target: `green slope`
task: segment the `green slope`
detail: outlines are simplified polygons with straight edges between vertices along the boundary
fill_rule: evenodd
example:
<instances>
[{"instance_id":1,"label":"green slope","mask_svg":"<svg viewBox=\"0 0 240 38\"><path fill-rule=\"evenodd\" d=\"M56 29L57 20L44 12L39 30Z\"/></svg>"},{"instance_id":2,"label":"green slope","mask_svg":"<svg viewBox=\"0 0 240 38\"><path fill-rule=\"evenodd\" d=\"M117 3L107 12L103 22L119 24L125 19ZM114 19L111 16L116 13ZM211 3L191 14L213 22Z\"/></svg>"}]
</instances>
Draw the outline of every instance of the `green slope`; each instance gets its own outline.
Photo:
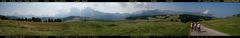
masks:
<instances>
[{"instance_id":1,"label":"green slope","mask_svg":"<svg viewBox=\"0 0 240 38\"><path fill-rule=\"evenodd\" d=\"M187 36L188 34L188 24L181 23L179 22L160 22L142 21L120 21L112 22L94 21L85 21L67 22L48 22L50 23L42 22L28 22L20 21L4 20L0 20L0 35L124 35L150 35L165 36L169 35L178 36Z\"/></svg>"},{"instance_id":2,"label":"green slope","mask_svg":"<svg viewBox=\"0 0 240 38\"><path fill-rule=\"evenodd\" d=\"M207 21L203 21L203 24L205 24L205 26L208 26L206 27L211 28L219 31L222 32L235 36L240 36L240 17L227 17L229 18L225 18L213 20Z\"/></svg>"}]
</instances>

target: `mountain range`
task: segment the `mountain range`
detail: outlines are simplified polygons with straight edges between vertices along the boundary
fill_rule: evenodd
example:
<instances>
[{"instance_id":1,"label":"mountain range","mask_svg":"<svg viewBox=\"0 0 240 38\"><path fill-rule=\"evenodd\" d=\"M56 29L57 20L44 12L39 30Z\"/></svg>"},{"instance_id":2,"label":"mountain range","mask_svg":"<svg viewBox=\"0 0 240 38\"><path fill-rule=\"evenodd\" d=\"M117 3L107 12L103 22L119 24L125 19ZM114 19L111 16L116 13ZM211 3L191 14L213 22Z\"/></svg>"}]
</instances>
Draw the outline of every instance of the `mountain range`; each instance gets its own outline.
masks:
<instances>
[{"instance_id":1,"label":"mountain range","mask_svg":"<svg viewBox=\"0 0 240 38\"><path fill-rule=\"evenodd\" d=\"M72 8L71 7L69 16L62 18L60 19L65 20L71 20L75 19L73 20L80 19L78 20L85 19L96 19L111 20L125 20L126 17L143 16L153 15L157 15L172 14L191 14L196 15L209 16L209 14L201 13L202 12L198 13L189 12L179 11L165 10L156 9L150 10L135 11L137 12L131 14L125 13L107 13L95 10L91 8L87 8L89 7L86 8L82 10L80 10L76 8ZM18 18L20 17L14 16L6 16L9 18L14 19ZM40 17L41 19L56 18L58 17Z\"/></svg>"}]
</instances>

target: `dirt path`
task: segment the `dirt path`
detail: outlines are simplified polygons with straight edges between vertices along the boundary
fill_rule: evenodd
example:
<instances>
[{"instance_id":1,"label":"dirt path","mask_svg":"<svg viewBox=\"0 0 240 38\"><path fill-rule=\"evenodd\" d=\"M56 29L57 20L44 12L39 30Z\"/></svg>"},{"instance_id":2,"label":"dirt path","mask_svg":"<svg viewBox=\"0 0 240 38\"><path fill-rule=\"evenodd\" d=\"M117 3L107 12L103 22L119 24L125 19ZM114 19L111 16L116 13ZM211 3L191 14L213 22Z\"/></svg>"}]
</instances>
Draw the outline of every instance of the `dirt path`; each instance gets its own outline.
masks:
<instances>
[{"instance_id":1,"label":"dirt path","mask_svg":"<svg viewBox=\"0 0 240 38\"><path fill-rule=\"evenodd\" d=\"M193 31L191 32L191 36L231 36L228 34L226 34L212 29L210 29L204 26L201 26L201 28L202 32Z\"/></svg>"}]
</instances>

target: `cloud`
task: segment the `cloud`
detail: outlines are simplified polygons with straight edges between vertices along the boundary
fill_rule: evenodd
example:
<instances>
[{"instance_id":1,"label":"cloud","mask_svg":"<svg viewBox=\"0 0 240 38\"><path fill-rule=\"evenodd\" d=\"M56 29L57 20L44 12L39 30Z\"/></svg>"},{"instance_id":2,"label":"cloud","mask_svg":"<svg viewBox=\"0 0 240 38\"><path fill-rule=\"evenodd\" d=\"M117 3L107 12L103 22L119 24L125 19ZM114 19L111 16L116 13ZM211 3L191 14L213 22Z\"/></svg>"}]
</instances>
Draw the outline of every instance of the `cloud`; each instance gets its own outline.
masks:
<instances>
[{"instance_id":1,"label":"cloud","mask_svg":"<svg viewBox=\"0 0 240 38\"><path fill-rule=\"evenodd\" d=\"M76 3L77 2L71 3L66 3L58 2L50 3L52 2L44 3L34 2L30 2L28 3L0 3L0 13L1 15L16 16L28 16L45 17L60 17L69 16L69 15L71 12L72 7L79 9L74 11L81 11L85 9L86 8L91 8L97 11L105 13L137 13L137 11L148 10L156 9L165 10L183 11L188 11L192 12L205 10L207 9L212 10L208 12L220 15L223 14L227 14L235 12L239 10L239 4L237 3L204 3L159 3L151 2L153 3L145 2L112 2L92 2Z\"/></svg>"},{"instance_id":2,"label":"cloud","mask_svg":"<svg viewBox=\"0 0 240 38\"><path fill-rule=\"evenodd\" d=\"M53 17L57 15L61 15L66 16L70 13L71 8L74 7L77 9L80 9L76 11L80 11L88 7L89 8L93 8L95 10L106 13L132 13L138 11L144 10L148 9L145 7L149 7L147 5L147 3L138 3L140 2L132 3L120 3L110 2L104 3L102 2L98 3L94 3L90 2L88 3L4 3L0 4L1 6L0 8L4 8L5 9L0 9L0 11L4 12L6 12L1 14L8 15L16 16L19 15L24 16L28 16L32 15L30 16L43 17Z\"/></svg>"}]
</instances>

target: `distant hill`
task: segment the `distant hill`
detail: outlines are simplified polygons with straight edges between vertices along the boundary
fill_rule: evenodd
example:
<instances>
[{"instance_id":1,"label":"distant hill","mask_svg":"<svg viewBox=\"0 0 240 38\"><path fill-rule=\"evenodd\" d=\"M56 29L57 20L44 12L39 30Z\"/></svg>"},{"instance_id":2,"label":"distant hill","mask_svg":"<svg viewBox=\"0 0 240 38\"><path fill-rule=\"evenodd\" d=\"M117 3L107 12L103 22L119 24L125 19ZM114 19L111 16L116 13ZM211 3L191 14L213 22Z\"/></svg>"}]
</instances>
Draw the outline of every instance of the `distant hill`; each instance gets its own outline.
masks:
<instances>
[{"instance_id":1,"label":"distant hill","mask_svg":"<svg viewBox=\"0 0 240 38\"><path fill-rule=\"evenodd\" d=\"M238 14L232 15L235 16L240 17L240 13Z\"/></svg>"},{"instance_id":2,"label":"distant hill","mask_svg":"<svg viewBox=\"0 0 240 38\"><path fill-rule=\"evenodd\" d=\"M191 21L196 21L209 20L216 17L212 16L212 14L210 14L209 15L208 10L203 12L189 12L179 11L165 10L155 9L153 10L149 10L139 11L139 13L137 13L133 14L128 17L125 18L128 20L135 20L139 19L146 20L151 20L155 19L156 21L156 19L160 20L164 20L167 21L165 20L170 21L180 21L185 23Z\"/></svg>"},{"instance_id":3,"label":"distant hill","mask_svg":"<svg viewBox=\"0 0 240 38\"><path fill-rule=\"evenodd\" d=\"M15 16L10 16L0 15L0 18L4 20L14 20L18 18L20 18Z\"/></svg>"},{"instance_id":4,"label":"distant hill","mask_svg":"<svg viewBox=\"0 0 240 38\"><path fill-rule=\"evenodd\" d=\"M159 15L172 14L176 15L177 14L192 14L196 15L209 16L209 14L194 13L192 12L179 11L167 10L155 9L151 10L147 10L137 11L131 14L125 13L107 13L95 10L91 8L88 7L82 10L76 9L78 8L72 8L70 12L70 15L73 16L75 16L88 17L100 19L111 20L123 20L128 17L144 16L155 15Z\"/></svg>"},{"instance_id":5,"label":"distant hill","mask_svg":"<svg viewBox=\"0 0 240 38\"><path fill-rule=\"evenodd\" d=\"M135 13L129 16L131 17L134 16L132 17L137 16L142 16L155 15L160 15L173 14L191 14L191 12L187 12L179 11L165 10L156 9L152 10L148 10L138 11Z\"/></svg>"},{"instance_id":6,"label":"distant hill","mask_svg":"<svg viewBox=\"0 0 240 38\"><path fill-rule=\"evenodd\" d=\"M161 15L152 15L142 16L138 16L128 17L125 19L130 20L139 20L137 19L144 20L152 20L165 21L179 22L187 23L185 22L196 21L210 20L215 17L204 16L191 14L163 14Z\"/></svg>"},{"instance_id":7,"label":"distant hill","mask_svg":"<svg viewBox=\"0 0 240 38\"><path fill-rule=\"evenodd\" d=\"M201 14L201 12L199 13L187 12L181 11L165 10L158 9L148 10L137 11L137 12L131 14L125 13L107 13L95 10L91 8L88 7L82 10L80 10L76 8L71 8L70 10L70 14L67 16L59 18L63 20L63 21L72 20L87 20L85 19L92 20L97 20L95 19L100 20L131 20L131 19L133 20L137 18L140 19L147 19L151 17L155 18L159 16L160 19L165 18L167 19L165 20L170 20L170 22L172 18L173 19L180 20L176 17L179 17L179 15L187 14L191 15L204 16L209 17L213 17L208 15L210 14L206 14L205 13L204 11L204 14ZM6 15L7 19L11 19L14 20L18 18L26 18L28 17L23 17L11 16L7 16ZM53 19L57 19L59 17L37 17L43 20ZM171 16L166 16L166 15L170 15ZM171 18L166 18L168 17L169 17ZM207 13L209 11L206 12ZM63 14L62 16L64 16Z\"/></svg>"},{"instance_id":8,"label":"distant hill","mask_svg":"<svg viewBox=\"0 0 240 38\"><path fill-rule=\"evenodd\" d=\"M88 7L82 10L80 10L76 8L72 8L70 14L72 16L76 16L85 17L89 17L98 19L111 20L122 20L128 15L126 14L112 13L107 13L95 10L91 8Z\"/></svg>"},{"instance_id":9,"label":"distant hill","mask_svg":"<svg viewBox=\"0 0 240 38\"><path fill-rule=\"evenodd\" d=\"M154 9L152 10L148 10L138 11L135 13L129 16L130 17L139 16L143 16L156 15L169 15L167 14L175 15L188 14L193 15L206 16L211 17L215 17L211 15L213 14L208 13L208 11L198 12L192 12L180 11L166 10Z\"/></svg>"}]
</instances>

